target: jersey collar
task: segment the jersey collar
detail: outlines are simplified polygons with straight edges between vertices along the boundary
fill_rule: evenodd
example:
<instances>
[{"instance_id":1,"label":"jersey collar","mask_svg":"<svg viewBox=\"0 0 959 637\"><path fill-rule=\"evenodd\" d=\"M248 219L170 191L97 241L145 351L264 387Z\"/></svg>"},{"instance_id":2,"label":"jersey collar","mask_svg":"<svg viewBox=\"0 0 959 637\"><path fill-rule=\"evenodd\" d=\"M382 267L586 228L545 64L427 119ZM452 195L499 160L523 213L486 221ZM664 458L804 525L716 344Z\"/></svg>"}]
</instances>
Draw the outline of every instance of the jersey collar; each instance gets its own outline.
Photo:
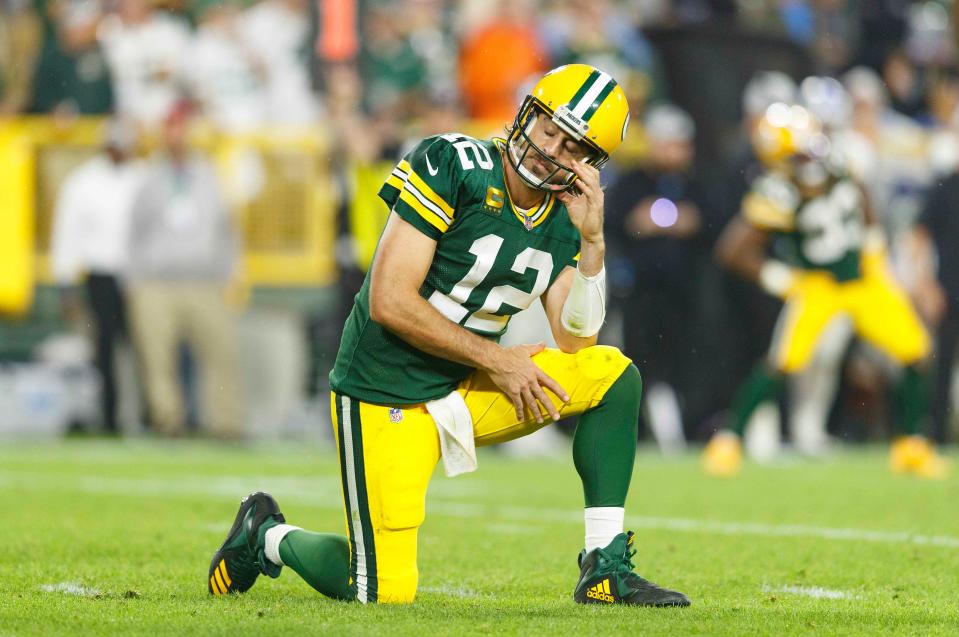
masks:
<instances>
[{"instance_id":1,"label":"jersey collar","mask_svg":"<svg viewBox=\"0 0 959 637\"><path fill-rule=\"evenodd\" d=\"M547 192L541 203L531 211L525 212L513 203L505 177L505 164L502 158L502 152L507 152L506 145L506 140L502 138L493 138L493 142L500 151L500 158L501 168L504 172L504 188L507 194L512 212L528 231L543 223L547 218L554 207L555 197L552 193Z\"/></svg>"}]
</instances>

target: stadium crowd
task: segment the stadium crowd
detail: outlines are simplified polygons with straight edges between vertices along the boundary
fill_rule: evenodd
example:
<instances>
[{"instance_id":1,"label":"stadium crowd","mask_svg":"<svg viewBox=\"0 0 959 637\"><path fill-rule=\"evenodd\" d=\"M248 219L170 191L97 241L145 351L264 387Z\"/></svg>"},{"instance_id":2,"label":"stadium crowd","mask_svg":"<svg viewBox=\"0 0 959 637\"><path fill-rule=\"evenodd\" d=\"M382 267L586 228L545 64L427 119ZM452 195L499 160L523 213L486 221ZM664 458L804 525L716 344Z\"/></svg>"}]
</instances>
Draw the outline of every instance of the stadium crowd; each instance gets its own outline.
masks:
<instances>
[{"instance_id":1,"label":"stadium crowd","mask_svg":"<svg viewBox=\"0 0 959 637\"><path fill-rule=\"evenodd\" d=\"M139 223L140 234L119 230L122 256L108 264L75 263L55 270L62 285L100 264L117 283L104 297L101 279L86 282L90 299L113 306L132 304L131 315L156 324L160 311L173 305L157 277L174 289L203 282L225 287L240 239L222 239L210 264L182 244L183 260L171 266L153 258L184 237L203 238L196 228L229 228L229 215L199 223L190 214L224 205L199 154L190 177L171 178L161 163L171 152L170 128L195 115L228 134L318 126L331 136L330 165L337 183L339 291L345 317L386 213L377 209L376 190L404 149L425 135L458 130L483 136L498 133L511 121L531 79L559 64L585 61L618 77L630 100L632 123L624 146L605 171L612 310L603 340L621 345L642 371L647 389L645 418L652 430L678 427L690 438L704 439L716 429L736 387L768 347L779 303L718 265L713 246L761 168L749 140L757 121L774 102L801 103L819 118L871 196L888 235L892 264L937 341L930 435L941 442L949 441L951 373L959 334L959 228L952 212L959 203L959 78L955 24L959 4L946 0L863 2L836 0L413 0L354 2L343 0L165 0L0 0L0 118L38 113L66 123L80 114L113 116L107 151L131 152L138 138L168 134L155 160L113 180L139 179L128 198L113 203L132 219L150 219L146 201L170 211L191 229L164 237ZM838 335L826 341L817 363L792 386L804 398L783 407L793 421L802 420L802 405L832 406L832 389L819 386L835 376L840 396L829 418L831 431L848 438L880 437L889 430L882 390L895 372L873 352ZM158 353L141 340L142 372L166 399L150 397L151 418L162 431L176 432L183 417L172 381L154 379L177 370L175 355ZM697 88L677 69L676 50L691 65L704 56L695 43L718 37L736 41L736 64ZM83 232L58 223L53 258L63 264ZM772 43L784 56L764 61L748 52L756 42ZM342 317L327 318L312 333L335 341ZM62 189L58 214L78 205L81 188ZM198 349L209 348L217 328L192 326ZM227 414L212 430L234 436L238 414ZM234 354L222 351L206 356L219 371L230 367ZM195 314L213 314L228 325L226 310L206 305ZM109 346L101 345L99 368L108 370ZM116 309L97 324L112 333ZM235 388L226 387L219 403L234 404ZM735 102L711 91L718 81ZM195 270L176 271L185 262Z\"/></svg>"}]
</instances>

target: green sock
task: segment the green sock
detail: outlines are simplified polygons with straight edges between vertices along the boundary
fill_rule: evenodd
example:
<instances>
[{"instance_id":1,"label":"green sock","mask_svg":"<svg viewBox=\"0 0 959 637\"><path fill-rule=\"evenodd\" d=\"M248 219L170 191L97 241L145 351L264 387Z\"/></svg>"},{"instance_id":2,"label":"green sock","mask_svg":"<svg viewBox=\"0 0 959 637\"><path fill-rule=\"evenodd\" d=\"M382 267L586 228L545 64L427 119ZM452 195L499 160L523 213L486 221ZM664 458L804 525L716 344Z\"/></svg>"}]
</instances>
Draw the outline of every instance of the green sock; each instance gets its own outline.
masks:
<instances>
[{"instance_id":1,"label":"green sock","mask_svg":"<svg viewBox=\"0 0 959 637\"><path fill-rule=\"evenodd\" d=\"M348 600L354 599L355 593L349 585L350 573L350 550L347 538L341 535L318 533L302 530L295 530L288 533L279 544L279 552L284 565L288 566L304 579L314 589L330 598Z\"/></svg>"},{"instance_id":2,"label":"green sock","mask_svg":"<svg viewBox=\"0 0 959 637\"><path fill-rule=\"evenodd\" d=\"M920 433L921 422L927 411L927 379L925 374L914 364L903 369L895 385L893 393L895 402L896 428L901 435L914 435Z\"/></svg>"},{"instance_id":3,"label":"green sock","mask_svg":"<svg viewBox=\"0 0 959 637\"><path fill-rule=\"evenodd\" d=\"M581 416L574 435L573 454L575 467L582 480L586 507L623 507L630 482L636 451L639 412L642 393L642 378L635 365L630 364L614 383L597 406Z\"/></svg>"},{"instance_id":4,"label":"green sock","mask_svg":"<svg viewBox=\"0 0 959 637\"><path fill-rule=\"evenodd\" d=\"M741 436L753 413L758 406L764 402L776 398L782 389L784 379L783 375L773 372L764 364L756 366L750 375L738 390L733 400L731 408L732 413L728 424L727 429Z\"/></svg>"}]
</instances>

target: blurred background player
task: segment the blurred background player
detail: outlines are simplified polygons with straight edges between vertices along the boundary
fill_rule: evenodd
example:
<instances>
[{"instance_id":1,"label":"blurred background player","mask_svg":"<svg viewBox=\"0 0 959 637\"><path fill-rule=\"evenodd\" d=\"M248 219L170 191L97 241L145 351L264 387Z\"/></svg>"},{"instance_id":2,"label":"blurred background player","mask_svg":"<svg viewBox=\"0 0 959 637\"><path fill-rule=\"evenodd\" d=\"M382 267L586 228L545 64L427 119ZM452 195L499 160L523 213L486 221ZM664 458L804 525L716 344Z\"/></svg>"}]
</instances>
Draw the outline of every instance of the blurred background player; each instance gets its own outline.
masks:
<instances>
[{"instance_id":1,"label":"blurred background player","mask_svg":"<svg viewBox=\"0 0 959 637\"><path fill-rule=\"evenodd\" d=\"M895 390L897 437L890 452L890 466L896 472L911 472L926 477L940 477L946 467L920 431L926 413L925 376L922 365L931 348L928 335L905 295L886 270L883 233L872 213L863 189L851 176L815 117L802 106L777 103L770 105L754 136L757 153L770 169L756 180L742 204L742 212L724 231L717 246L717 257L729 267L754 280L766 291L785 300L766 362L759 365L737 394L728 426L713 437L704 453L704 468L711 473L728 476L739 471L741 460L740 436L757 405L779 393L784 377L805 369L825 328L836 315L848 314L858 335L903 366ZM782 258L770 258L766 251L773 237L781 237Z\"/></svg>"}]
</instances>

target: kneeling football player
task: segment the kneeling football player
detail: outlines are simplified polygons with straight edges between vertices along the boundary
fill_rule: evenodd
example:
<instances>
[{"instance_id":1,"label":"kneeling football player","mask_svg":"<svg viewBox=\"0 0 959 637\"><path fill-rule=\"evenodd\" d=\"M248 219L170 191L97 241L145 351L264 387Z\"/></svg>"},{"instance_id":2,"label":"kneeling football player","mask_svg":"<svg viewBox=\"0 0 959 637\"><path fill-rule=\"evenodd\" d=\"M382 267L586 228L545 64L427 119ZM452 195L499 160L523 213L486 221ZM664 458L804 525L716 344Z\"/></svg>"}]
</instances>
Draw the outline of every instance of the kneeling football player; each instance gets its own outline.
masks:
<instances>
[{"instance_id":1,"label":"kneeling football player","mask_svg":"<svg viewBox=\"0 0 959 637\"><path fill-rule=\"evenodd\" d=\"M247 591L261 572L275 578L286 564L324 596L363 602L412 602L417 591L417 534L425 515L425 496L429 479L442 456L448 475L475 468L475 448L521 437L561 418L581 415L573 443L574 465L582 480L585 498L585 546L579 556L579 578L572 597L582 603L687 606L687 596L650 583L633 571L633 533L624 533L624 507L634 461L642 384L638 369L616 348L595 345L605 315L604 210L598 170L624 139L629 110L621 87L604 71L580 64L556 68L541 79L524 101L505 139L479 140L455 133L426 138L400 161L378 194L392 210L372 266L349 316L330 380L348 535L319 534L287 525L276 502L266 493L254 493L243 501L231 531L210 565L208 588L214 594ZM511 316L541 296L558 349L529 345L504 348L497 343Z\"/></svg>"}]
</instances>

